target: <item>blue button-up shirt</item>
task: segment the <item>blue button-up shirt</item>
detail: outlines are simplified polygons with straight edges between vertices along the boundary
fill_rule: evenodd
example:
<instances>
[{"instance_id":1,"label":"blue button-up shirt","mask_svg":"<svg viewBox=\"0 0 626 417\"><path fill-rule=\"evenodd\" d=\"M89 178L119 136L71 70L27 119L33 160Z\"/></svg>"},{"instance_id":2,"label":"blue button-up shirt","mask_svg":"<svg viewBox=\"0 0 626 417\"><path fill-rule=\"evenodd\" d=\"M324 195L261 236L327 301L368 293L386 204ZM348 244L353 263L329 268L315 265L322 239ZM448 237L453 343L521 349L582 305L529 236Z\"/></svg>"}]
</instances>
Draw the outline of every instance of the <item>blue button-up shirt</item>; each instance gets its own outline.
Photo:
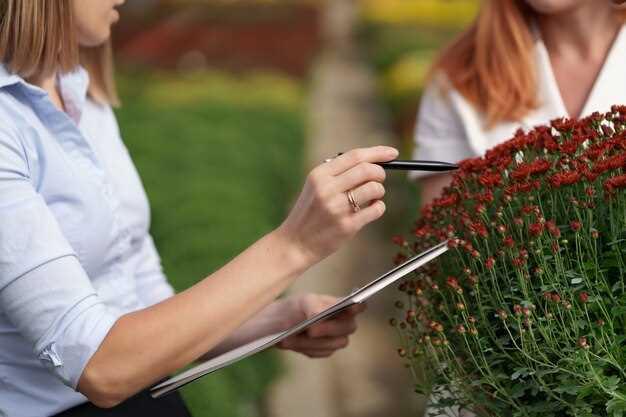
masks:
<instances>
[{"instance_id":1,"label":"blue button-up shirt","mask_svg":"<svg viewBox=\"0 0 626 417\"><path fill-rule=\"evenodd\" d=\"M174 293L162 273L160 261L149 233L149 206L143 187L126 148L121 140L114 115L110 107L97 104L87 97L88 75L83 69L58 77L58 87L66 107L66 113L56 109L45 91L8 72L0 64L0 416L21 417L49 416L86 401L75 389L85 366L119 317L163 300Z\"/></svg>"}]
</instances>

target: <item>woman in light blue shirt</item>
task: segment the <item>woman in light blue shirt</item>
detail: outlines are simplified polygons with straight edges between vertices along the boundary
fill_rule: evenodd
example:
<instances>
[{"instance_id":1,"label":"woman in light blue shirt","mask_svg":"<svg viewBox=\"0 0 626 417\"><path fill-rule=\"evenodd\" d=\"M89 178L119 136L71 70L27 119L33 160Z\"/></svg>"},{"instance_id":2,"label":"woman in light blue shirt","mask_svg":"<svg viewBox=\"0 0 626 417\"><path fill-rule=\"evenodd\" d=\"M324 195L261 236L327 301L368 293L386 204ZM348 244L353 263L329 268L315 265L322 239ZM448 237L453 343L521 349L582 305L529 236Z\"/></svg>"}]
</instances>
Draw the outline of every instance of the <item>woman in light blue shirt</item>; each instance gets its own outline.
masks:
<instances>
[{"instance_id":1,"label":"woman in light blue shirt","mask_svg":"<svg viewBox=\"0 0 626 417\"><path fill-rule=\"evenodd\" d=\"M106 408L131 404L129 398L182 367L203 356L211 356L288 327L334 302L334 298L314 295L274 301L302 272L334 251L367 224L383 216L384 170L373 163L395 159L397 151L385 146L351 151L312 170L288 219L218 271L182 293L175 296L163 273L158 255L149 232L149 208L143 187L121 138L110 105L116 101L112 80L108 42L111 26L119 17L115 8L124 0L1 0L0 5L0 416L33 417L56 415L99 415L87 402ZM323 357L346 345L348 335L354 331L357 308L283 343L283 347L314 357ZM180 405L151 404L144 396L131 415L186 415Z\"/></svg>"}]
</instances>

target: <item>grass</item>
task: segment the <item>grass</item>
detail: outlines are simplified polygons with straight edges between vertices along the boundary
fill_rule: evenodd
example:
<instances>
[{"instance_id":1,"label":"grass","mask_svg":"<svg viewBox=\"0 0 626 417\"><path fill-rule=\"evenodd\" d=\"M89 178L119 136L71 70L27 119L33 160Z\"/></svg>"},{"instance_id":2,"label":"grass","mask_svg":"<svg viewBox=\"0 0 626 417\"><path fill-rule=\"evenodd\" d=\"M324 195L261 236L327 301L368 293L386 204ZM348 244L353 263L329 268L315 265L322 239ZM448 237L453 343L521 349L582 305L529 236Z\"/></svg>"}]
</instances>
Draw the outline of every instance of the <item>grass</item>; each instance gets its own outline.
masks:
<instances>
[{"instance_id":1,"label":"grass","mask_svg":"<svg viewBox=\"0 0 626 417\"><path fill-rule=\"evenodd\" d=\"M123 137L140 173L152 205L152 229L168 277L177 290L185 289L217 269L260 237L278 225L286 213L286 209L301 185L304 147L303 94L299 85L289 80L268 75L260 75L237 78L218 73L201 73L184 76L123 71L118 77L124 106L117 112ZM274 353L260 355L195 382L182 392L194 416L251 417L258 415L267 386L280 370Z\"/></svg>"}]
</instances>

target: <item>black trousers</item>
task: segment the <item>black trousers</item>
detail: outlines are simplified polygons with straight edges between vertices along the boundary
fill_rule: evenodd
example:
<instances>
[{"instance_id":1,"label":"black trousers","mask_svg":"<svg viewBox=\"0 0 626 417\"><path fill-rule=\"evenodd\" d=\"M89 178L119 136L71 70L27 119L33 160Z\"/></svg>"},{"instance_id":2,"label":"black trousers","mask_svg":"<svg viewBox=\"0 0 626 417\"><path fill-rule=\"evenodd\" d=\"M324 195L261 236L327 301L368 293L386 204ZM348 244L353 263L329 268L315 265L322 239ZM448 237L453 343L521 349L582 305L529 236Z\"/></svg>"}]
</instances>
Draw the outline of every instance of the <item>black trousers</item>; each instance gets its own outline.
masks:
<instances>
[{"instance_id":1,"label":"black trousers","mask_svg":"<svg viewBox=\"0 0 626 417\"><path fill-rule=\"evenodd\" d=\"M115 407L107 409L102 409L97 407L90 403L80 405L56 415L55 417L191 417L190 413L183 401L179 393L175 392L160 398L154 399L149 395L148 391L144 391Z\"/></svg>"}]
</instances>

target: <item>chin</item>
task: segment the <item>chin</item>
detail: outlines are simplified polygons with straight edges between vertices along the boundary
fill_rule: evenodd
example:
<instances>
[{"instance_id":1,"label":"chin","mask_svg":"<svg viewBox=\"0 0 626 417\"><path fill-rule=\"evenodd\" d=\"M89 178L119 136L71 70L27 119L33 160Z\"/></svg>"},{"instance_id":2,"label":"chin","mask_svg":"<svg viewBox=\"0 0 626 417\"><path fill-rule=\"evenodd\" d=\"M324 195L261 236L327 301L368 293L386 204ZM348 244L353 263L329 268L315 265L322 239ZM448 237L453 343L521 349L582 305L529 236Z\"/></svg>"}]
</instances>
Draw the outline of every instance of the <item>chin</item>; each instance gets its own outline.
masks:
<instances>
[{"instance_id":1,"label":"chin","mask_svg":"<svg viewBox=\"0 0 626 417\"><path fill-rule=\"evenodd\" d=\"M110 29L99 33L91 33L87 36L80 36L80 42L79 42L82 47L96 47L104 44L110 39L111 35Z\"/></svg>"},{"instance_id":2,"label":"chin","mask_svg":"<svg viewBox=\"0 0 626 417\"><path fill-rule=\"evenodd\" d=\"M536 12L542 14L556 14L566 12L571 10L586 3L591 0L526 0L526 3Z\"/></svg>"}]
</instances>

